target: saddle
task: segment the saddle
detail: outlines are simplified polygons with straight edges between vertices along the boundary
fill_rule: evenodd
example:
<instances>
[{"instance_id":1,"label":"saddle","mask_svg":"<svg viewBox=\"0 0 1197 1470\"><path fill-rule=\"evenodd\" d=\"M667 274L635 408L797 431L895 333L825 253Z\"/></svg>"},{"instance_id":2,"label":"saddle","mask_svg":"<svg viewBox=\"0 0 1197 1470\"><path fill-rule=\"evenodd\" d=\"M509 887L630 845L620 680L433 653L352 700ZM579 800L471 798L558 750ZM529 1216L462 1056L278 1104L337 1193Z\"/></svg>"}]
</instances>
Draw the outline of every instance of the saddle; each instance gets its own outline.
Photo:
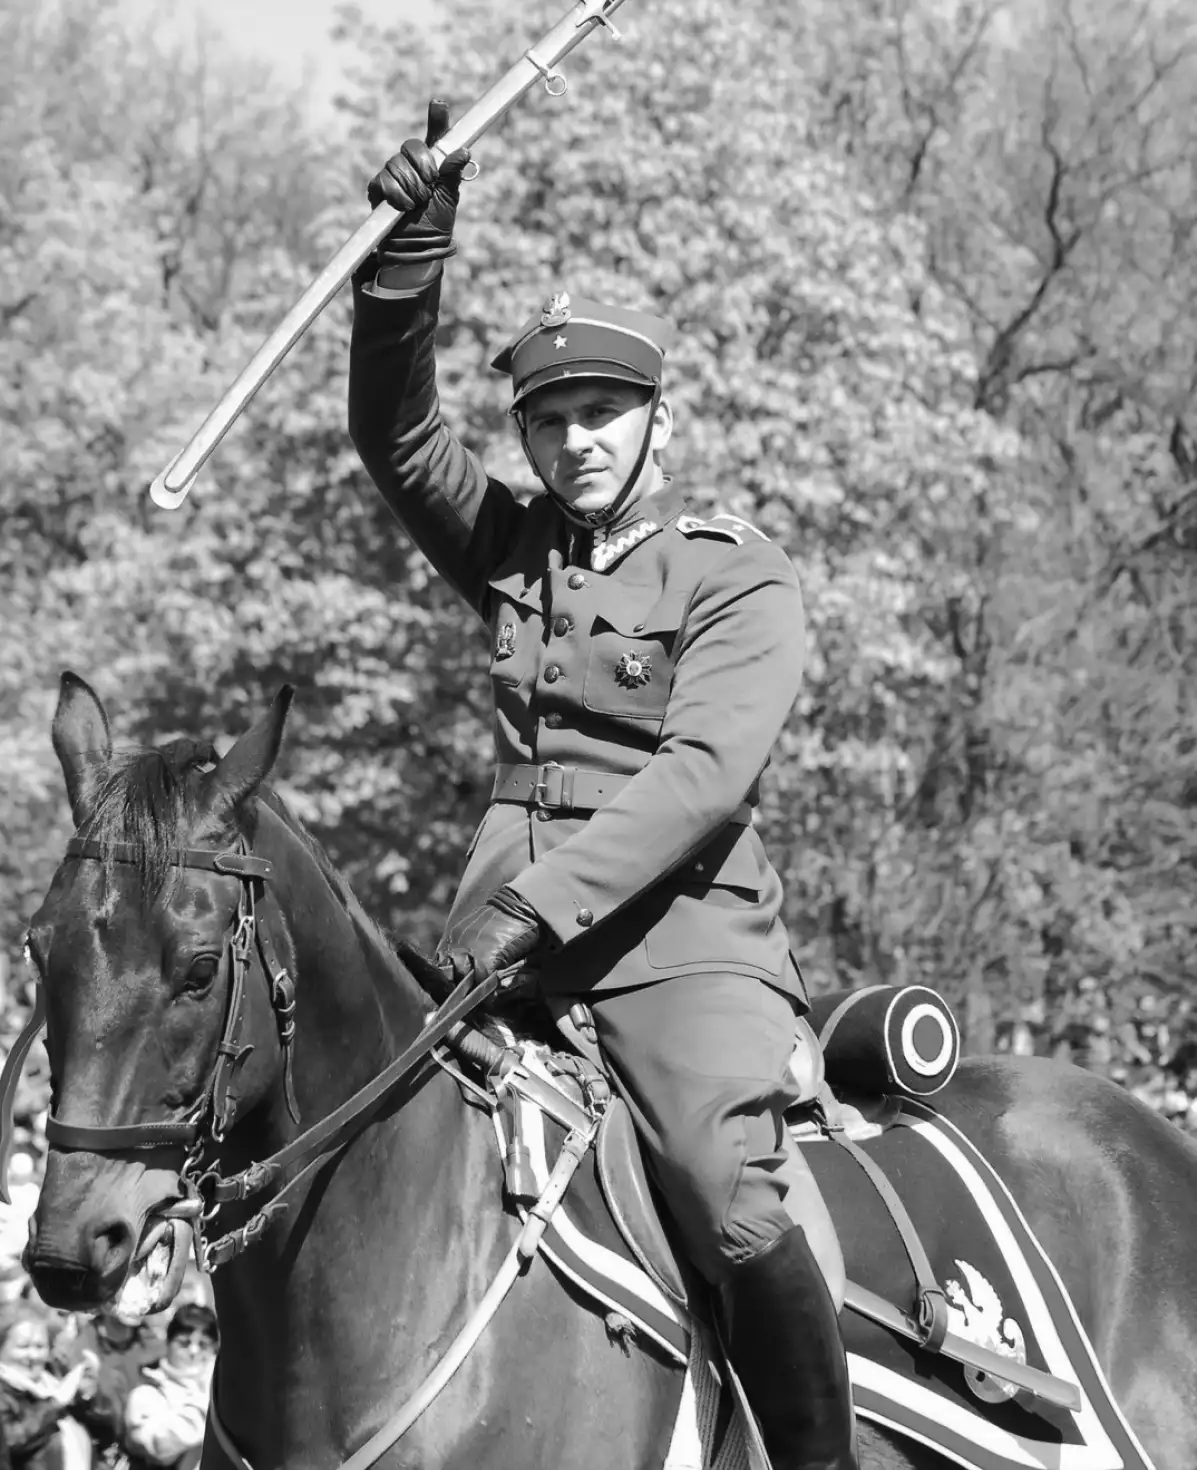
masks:
<instances>
[{"instance_id":1,"label":"saddle","mask_svg":"<svg viewBox=\"0 0 1197 1470\"><path fill-rule=\"evenodd\" d=\"M786 1119L793 1158L814 1174L839 1236L848 1278L841 1321L856 1414L969 1470L1021 1470L1028 1464L1083 1464L1091 1470L1151 1470L1112 1394L1064 1284L1002 1177L945 1109L926 1101L949 1082L960 1052L956 1024L943 1000L923 987L872 987L820 998L796 1032L792 1064L800 1098ZM516 1036L500 1018L489 1020L490 1036L465 1027L449 1039L455 1058L438 1057L473 1103L492 1115L508 1201L556 1275L602 1316L613 1342L639 1341L686 1371L668 1470L727 1470L753 1460L755 1427L721 1351L705 1285L684 1261L661 1210L626 1107L614 1094L580 1010L558 1018L568 1051Z\"/></svg>"},{"instance_id":2,"label":"saddle","mask_svg":"<svg viewBox=\"0 0 1197 1470\"><path fill-rule=\"evenodd\" d=\"M965 1366L965 1370L1059 1408L1072 1410L1080 1404L1076 1385L952 1330L956 1318L919 1230L872 1146L911 1120L904 1110L941 1090L949 1082L959 1059L959 1029L946 1002L927 987L876 986L818 997L808 1017L798 1017L790 1066L799 1094L786 1119L793 1172L811 1165L826 1196L825 1172L850 1173L857 1181L856 1213L884 1214L899 1245L900 1275L913 1282L913 1296L883 1292L849 1279L844 1306L873 1329ZM540 1127L545 1116L574 1131L583 1117L592 1119L594 1174L602 1208L627 1254L683 1320L711 1326L706 1290L677 1247L649 1176L628 1108L612 1091L584 1007L555 1007L553 1017L569 1048L565 1054L542 1047L513 1048L505 1085L492 1058L487 1070L507 1098L505 1163L508 1195L514 1200L535 1201L543 1181L528 1165L528 1102ZM544 1158L549 1147L541 1136L535 1147ZM525 1108L510 1106L518 1093Z\"/></svg>"},{"instance_id":3,"label":"saddle","mask_svg":"<svg viewBox=\"0 0 1197 1470\"><path fill-rule=\"evenodd\" d=\"M896 1057L921 1078L926 1092L937 1091L949 1081L959 1057L959 1033L951 1011L936 993L923 987L877 987L822 996L808 1017L798 1016L789 1068L798 1092L787 1116L787 1163L781 1174L788 1198L802 1166L798 1156L799 1146L833 1140L851 1152L873 1180L903 1240L919 1286L918 1321L926 1321L925 1339L937 1350L947 1332L946 1304L903 1203L870 1158L856 1149L858 1142L880 1135L898 1117L901 1077L892 1060ZM639 1265L672 1301L689 1314L705 1317L705 1296L672 1239L668 1221L659 1206L629 1111L621 1099L614 1095L604 1110L595 1145L597 1172L607 1207ZM601 1077L606 1072L583 1007L551 1007L561 1034ZM916 1022L934 1016L936 1025L918 1036L907 1021L912 1014ZM833 1088L827 1077L829 1051L838 1085Z\"/></svg>"}]
</instances>

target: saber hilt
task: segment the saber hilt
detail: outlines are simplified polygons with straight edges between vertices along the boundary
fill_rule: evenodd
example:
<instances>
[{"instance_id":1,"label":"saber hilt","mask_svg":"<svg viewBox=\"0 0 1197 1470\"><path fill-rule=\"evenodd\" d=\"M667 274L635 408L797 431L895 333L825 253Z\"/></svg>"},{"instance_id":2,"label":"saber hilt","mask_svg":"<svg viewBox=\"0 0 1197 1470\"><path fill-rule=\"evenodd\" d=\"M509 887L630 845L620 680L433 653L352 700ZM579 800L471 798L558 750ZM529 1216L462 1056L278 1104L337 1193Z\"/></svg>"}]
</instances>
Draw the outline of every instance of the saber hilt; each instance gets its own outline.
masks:
<instances>
[{"instance_id":1,"label":"saber hilt","mask_svg":"<svg viewBox=\"0 0 1197 1470\"><path fill-rule=\"evenodd\" d=\"M149 487L150 498L162 509L176 509L185 500L200 469L277 366L347 280L393 228L401 213L384 200L343 244L249 361L180 453ZM577 4L516 62L432 147L440 162L457 149L470 147L541 79L553 97L565 92L565 78L553 68L595 29L606 29L615 40L622 39L609 20L623 0L578 0Z\"/></svg>"}]
</instances>

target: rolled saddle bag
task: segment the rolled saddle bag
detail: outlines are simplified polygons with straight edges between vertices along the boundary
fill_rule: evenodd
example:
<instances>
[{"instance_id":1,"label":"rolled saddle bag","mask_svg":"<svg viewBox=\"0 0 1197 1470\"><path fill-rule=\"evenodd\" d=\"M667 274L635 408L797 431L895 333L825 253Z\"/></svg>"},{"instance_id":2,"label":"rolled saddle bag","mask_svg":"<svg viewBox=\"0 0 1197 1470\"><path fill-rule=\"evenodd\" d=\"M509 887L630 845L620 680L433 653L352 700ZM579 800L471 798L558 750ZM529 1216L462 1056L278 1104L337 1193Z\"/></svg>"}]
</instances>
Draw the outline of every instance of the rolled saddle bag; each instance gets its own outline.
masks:
<instances>
[{"instance_id":1,"label":"rolled saddle bag","mask_svg":"<svg viewBox=\"0 0 1197 1470\"><path fill-rule=\"evenodd\" d=\"M902 1093L918 1097L930 1096L945 1086L957 1067L960 1047L959 1028L947 1003L934 990L918 985L902 987L880 985L849 991L834 991L812 998L810 1020L823 1049L827 1078L833 1085L873 1093Z\"/></svg>"}]
</instances>

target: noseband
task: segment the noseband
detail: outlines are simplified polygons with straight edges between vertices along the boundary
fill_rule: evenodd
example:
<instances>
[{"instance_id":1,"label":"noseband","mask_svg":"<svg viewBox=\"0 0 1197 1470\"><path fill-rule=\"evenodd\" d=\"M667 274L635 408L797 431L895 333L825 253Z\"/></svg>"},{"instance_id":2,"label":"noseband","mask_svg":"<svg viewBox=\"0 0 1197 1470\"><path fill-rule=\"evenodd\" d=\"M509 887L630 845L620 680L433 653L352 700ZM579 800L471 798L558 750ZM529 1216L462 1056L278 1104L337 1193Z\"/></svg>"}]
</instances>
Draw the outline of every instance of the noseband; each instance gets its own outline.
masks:
<instances>
[{"instance_id":1,"label":"noseband","mask_svg":"<svg viewBox=\"0 0 1197 1470\"><path fill-rule=\"evenodd\" d=\"M173 866L238 877L241 887L236 914L222 941L222 962L229 965L228 1002L215 1066L202 1095L183 1118L114 1126L70 1123L50 1115L45 1132L49 1146L111 1155L138 1149L182 1147L187 1153L179 1176L189 1198L165 1214L196 1213L195 1239L203 1270L213 1271L260 1238L270 1224L289 1213L311 1171L343 1147L368 1124L384 1102L473 1010L514 980L519 964L497 972L479 982L467 975L429 1019L416 1039L372 1081L273 1155L227 1177L214 1167L200 1173L202 1155L209 1141L219 1144L236 1117L236 1072L254 1048L242 1040L246 1011L246 980L251 954L256 946L278 1024L288 1110L297 1125L300 1120L293 1089L292 1062L296 1006L294 981L280 962L265 921L275 915L280 926L283 918L265 884L273 877L273 863L253 854L241 840L229 850L185 849L175 854ZM205 1243L202 1229L226 1203L246 1200L280 1183L282 1188L239 1229ZM11 1117L10 1101L22 1061L46 1014L40 988L37 1003L0 1076L0 1099L5 1100L3 1122L7 1130ZM75 837L67 845L67 858L134 863L140 854L132 844L107 845Z\"/></svg>"}]
</instances>

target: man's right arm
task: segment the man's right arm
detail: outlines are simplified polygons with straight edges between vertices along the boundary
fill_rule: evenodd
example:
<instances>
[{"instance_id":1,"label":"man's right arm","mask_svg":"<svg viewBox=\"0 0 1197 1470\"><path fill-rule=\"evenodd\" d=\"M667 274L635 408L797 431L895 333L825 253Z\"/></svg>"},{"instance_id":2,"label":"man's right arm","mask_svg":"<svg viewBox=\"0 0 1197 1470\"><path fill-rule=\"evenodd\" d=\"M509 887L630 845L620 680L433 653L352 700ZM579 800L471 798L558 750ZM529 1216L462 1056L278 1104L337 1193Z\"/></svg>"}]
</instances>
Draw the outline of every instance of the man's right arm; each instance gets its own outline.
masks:
<instances>
[{"instance_id":1,"label":"man's right arm","mask_svg":"<svg viewBox=\"0 0 1197 1470\"><path fill-rule=\"evenodd\" d=\"M354 282L354 321L350 359L349 431L361 459L390 508L440 574L483 616L488 580L513 548L525 512L507 486L488 477L479 459L459 442L442 420L435 379L435 332L441 287L439 278L413 296L382 297L370 294L365 278Z\"/></svg>"}]
</instances>

